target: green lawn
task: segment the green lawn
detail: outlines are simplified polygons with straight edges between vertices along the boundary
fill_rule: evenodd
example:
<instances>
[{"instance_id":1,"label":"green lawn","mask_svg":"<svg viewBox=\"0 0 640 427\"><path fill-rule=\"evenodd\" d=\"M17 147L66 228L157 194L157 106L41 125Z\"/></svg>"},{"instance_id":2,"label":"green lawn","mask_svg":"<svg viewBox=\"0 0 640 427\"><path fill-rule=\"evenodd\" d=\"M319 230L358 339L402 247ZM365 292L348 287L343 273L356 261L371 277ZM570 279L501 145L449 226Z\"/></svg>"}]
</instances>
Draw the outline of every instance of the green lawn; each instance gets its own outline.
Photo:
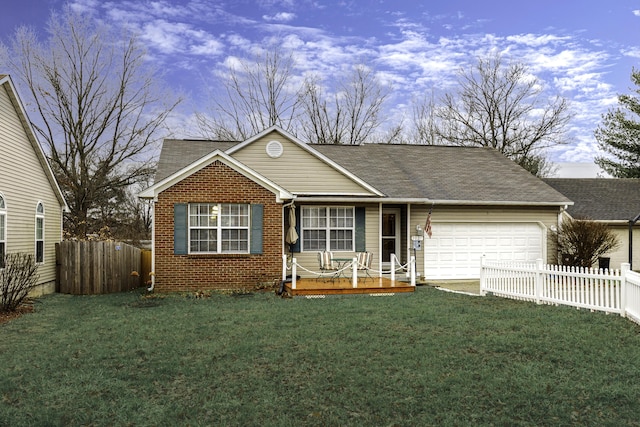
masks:
<instances>
[{"instance_id":1,"label":"green lawn","mask_svg":"<svg viewBox=\"0 0 640 427\"><path fill-rule=\"evenodd\" d=\"M102 296L51 295L35 301L36 312L0 326L0 426L238 425L315 426L364 425L368 426L491 425L501 426L566 425L640 426L640 326L618 316L495 298L459 295L420 286L414 294L391 297L350 296L321 299L280 299L273 294L217 295L201 300L178 295L144 299L139 292Z\"/></svg>"}]
</instances>

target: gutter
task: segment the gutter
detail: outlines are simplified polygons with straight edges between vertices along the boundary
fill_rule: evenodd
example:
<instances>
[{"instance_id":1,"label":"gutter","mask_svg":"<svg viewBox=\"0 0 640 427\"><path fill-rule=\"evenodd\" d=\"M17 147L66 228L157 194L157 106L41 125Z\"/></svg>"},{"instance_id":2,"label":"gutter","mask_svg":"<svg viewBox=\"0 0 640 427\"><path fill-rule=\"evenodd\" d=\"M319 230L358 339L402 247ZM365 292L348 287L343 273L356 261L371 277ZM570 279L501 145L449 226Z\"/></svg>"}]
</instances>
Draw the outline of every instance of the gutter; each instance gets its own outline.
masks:
<instances>
[{"instance_id":1,"label":"gutter","mask_svg":"<svg viewBox=\"0 0 640 427\"><path fill-rule=\"evenodd\" d=\"M299 202L330 202L334 203L345 202L365 203L369 202L374 203L397 204L435 204L439 205L470 206L553 206L566 207L575 203L564 201L552 202L513 201L489 201L467 200L440 200L420 198L407 198L351 197L329 196L308 196L298 195L296 199Z\"/></svg>"}]
</instances>

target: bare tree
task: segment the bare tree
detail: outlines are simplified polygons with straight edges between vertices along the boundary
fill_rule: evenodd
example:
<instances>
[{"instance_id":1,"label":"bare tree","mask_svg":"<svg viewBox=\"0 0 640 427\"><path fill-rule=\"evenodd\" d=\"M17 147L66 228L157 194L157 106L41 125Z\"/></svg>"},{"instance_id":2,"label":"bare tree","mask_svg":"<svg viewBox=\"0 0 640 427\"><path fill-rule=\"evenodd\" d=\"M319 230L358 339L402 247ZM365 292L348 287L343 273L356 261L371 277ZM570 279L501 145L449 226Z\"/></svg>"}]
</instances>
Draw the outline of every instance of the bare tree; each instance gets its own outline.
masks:
<instances>
[{"instance_id":1,"label":"bare tree","mask_svg":"<svg viewBox=\"0 0 640 427\"><path fill-rule=\"evenodd\" d=\"M244 140L276 124L291 133L295 133L295 121L298 110L300 88L295 86L293 77L294 63L293 54L285 53L278 44L274 43L251 59L232 59L228 61L228 69L222 81L223 91L222 96L213 96L212 114L197 113L200 131L209 138L227 140Z\"/></svg>"},{"instance_id":2,"label":"bare tree","mask_svg":"<svg viewBox=\"0 0 640 427\"><path fill-rule=\"evenodd\" d=\"M8 54L7 62L29 90L32 104L43 118L33 125L47 148L52 166L66 197L71 212L64 218L67 234L82 239L95 231L90 213L126 187L148 176L152 170L150 145L160 139L164 121L180 100L162 91L158 85L154 71L145 60L145 52L135 37L122 37L123 32L104 28L87 16L73 11L67 5L60 14L53 13L48 23L49 37L45 44L39 42L34 31L26 28L18 29L9 48L4 49Z\"/></svg>"},{"instance_id":3,"label":"bare tree","mask_svg":"<svg viewBox=\"0 0 640 427\"><path fill-rule=\"evenodd\" d=\"M558 243L558 249L561 255L563 265L591 268L598 260L598 258L612 251L618 247L620 243L615 233L608 228L606 224L601 223L585 219L575 219L571 218L562 222L557 231L553 233Z\"/></svg>"},{"instance_id":4,"label":"bare tree","mask_svg":"<svg viewBox=\"0 0 640 427\"><path fill-rule=\"evenodd\" d=\"M432 145L436 145L439 141L437 127L437 120L435 115L436 107L435 99L433 91L428 98L414 104L413 109L413 134L411 139L419 144Z\"/></svg>"},{"instance_id":5,"label":"bare tree","mask_svg":"<svg viewBox=\"0 0 640 427\"><path fill-rule=\"evenodd\" d=\"M306 137L310 142L324 144L359 144L366 141L382 123L381 113L384 103L389 95L389 90L380 83L372 70L362 65L357 65L353 70L352 74L338 82L335 94L331 96L325 93L317 77L308 78L305 83L305 87L302 97L302 101L306 115L303 124L303 131ZM398 131L393 129L389 138L395 138Z\"/></svg>"},{"instance_id":6,"label":"bare tree","mask_svg":"<svg viewBox=\"0 0 640 427\"><path fill-rule=\"evenodd\" d=\"M543 150L549 147L565 143L565 128L570 118L566 99L558 96L551 100L543 98L542 87L538 79L530 75L522 63L511 63L505 66L499 54L488 58L480 58L474 68L460 70L458 79L460 90L456 93L448 93L444 95L441 106L437 108L435 114L438 120L438 136L443 142L455 145L492 147L524 167L537 162L531 162L532 157L541 158Z\"/></svg>"}]
</instances>

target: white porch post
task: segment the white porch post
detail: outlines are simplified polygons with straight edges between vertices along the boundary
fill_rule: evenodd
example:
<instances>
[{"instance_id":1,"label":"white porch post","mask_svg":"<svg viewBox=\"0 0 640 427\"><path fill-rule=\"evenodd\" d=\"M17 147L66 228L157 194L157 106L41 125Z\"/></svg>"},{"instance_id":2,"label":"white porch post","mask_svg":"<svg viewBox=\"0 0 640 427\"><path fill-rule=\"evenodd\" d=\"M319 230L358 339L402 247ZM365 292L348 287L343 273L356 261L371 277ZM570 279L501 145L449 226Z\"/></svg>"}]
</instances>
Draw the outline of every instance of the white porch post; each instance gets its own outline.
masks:
<instances>
[{"instance_id":1,"label":"white porch post","mask_svg":"<svg viewBox=\"0 0 640 427\"><path fill-rule=\"evenodd\" d=\"M396 257L394 253L392 253L391 255L390 253L391 269L391 281L394 282L395 282L395 265Z\"/></svg>"},{"instance_id":2,"label":"white porch post","mask_svg":"<svg viewBox=\"0 0 640 427\"><path fill-rule=\"evenodd\" d=\"M292 289L296 289L296 285L297 265L297 260L296 258L292 258L292 279L291 283L292 285Z\"/></svg>"},{"instance_id":3,"label":"white porch post","mask_svg":"<svg viewBox=\"0 0 640 427\"><path fill-rule=\"evenodd\" d=\"M412 255L410 259L410 280L411 286L415 287L416 285L416 273L415 256Z\"/></svg>"},{"instance_id":4,"label":"white porch post","mask_svg":"<svg viewBox=\"0 0 640 427\"><path fill-rule=\"evenodd\" d=\"M287 269L286 264L287 260L287 256L288 255L284 254L282 256L282 280L286 280L286 275Z\"/></svg>"},{"instance_id":5,"label":"white porch post","mask_svg":"<svg viewBox=\"0 0 640 427\"><path fill-rule=\"evenodd\" d=\"M357 288L357 259L355 256L352 261L352 286L353 288Z\"/></svg>"}]
</instances>

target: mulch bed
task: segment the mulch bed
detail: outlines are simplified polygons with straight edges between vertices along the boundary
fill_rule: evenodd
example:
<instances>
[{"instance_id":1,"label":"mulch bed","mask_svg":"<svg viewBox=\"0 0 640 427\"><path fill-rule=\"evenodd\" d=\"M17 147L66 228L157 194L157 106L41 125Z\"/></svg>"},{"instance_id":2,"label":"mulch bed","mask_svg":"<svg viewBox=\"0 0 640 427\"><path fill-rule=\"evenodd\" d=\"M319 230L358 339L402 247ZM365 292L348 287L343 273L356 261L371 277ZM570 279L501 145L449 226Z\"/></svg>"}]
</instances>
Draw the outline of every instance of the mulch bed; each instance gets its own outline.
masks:
<instances>
[{"instance_id":1,"label":"mulch bed","mask_svg":"<svg viewBox=\"0 0 640 427\"><path fill-rule=\"evenodd\" d=\"M26 302L21 305L14 311L7 312L3 311L0 311L0 324L2 324L10 321L23 315L23 314L32 313L34 310L34 305L30 302Z\"/></svg>"}]
</instances>

